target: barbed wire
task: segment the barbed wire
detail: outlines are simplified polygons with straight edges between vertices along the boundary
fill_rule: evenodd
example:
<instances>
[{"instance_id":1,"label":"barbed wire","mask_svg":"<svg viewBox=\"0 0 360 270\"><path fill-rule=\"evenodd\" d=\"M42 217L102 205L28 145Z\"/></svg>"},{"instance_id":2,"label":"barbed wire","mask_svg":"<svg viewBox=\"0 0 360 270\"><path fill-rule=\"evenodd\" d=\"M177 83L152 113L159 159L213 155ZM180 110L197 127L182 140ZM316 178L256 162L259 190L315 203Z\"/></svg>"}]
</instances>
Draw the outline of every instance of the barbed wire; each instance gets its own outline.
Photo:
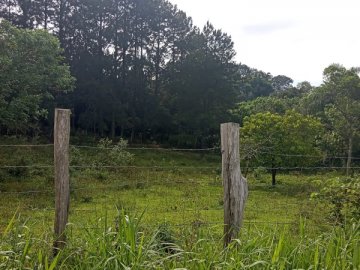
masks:
<instances>
[{"instance_id":1,"label":"barbed wire","mask_svg":"<svg viewBox=\"0 0 360 270\"><path fill-rule=\"evenodd\" d=\"M162 169L166 170L177 169L219 169L219 167L209 166L146 166L126 165L71 165L70 168L119 168L142 169Z\"/></svg>"},{"instance_id":2,"label":"barbed wire","mask_svg":"<svg viewBox=\"0 0 360 270\"><path fill-rule=\"evenodd\" d=\"M125 150L148 150L167 151L195 151L193 152L202 151L211 151L220 149L220 147L204 148L172 148L152 147L126 147L122 149ZM78 148L91 149L109 150L113 150L115 148L111 147L93 146L74 145L70 145L70 147Z\"/></svg>"},{"instance_id":3,"label":"barbed wire","mask_svg":"<svg viewBox=\"0 0 360 270\"><path fill-rule=\"evenodd\" d=\"M152 185L170 183L174 183L174 181L166 180L162 181L156 181L150 182L152 181L144 182L139 182L133 181L135 182L130 182L119 185L112 185L100 187L86 187L74 188L70 188L70 192L82 191L87 190L100 190L113 189L111 190L126 188L133 185L135 186L138 185L147 185L151 184ZM0 194L28 194L45 193L52 194L56 191L53 189L45 189L43 190L38 190L18 191L1 191L0 189ZM198 183L204 183L202 182L188 181L188 183L193 183L191 184Z\"/></svg>"},{"instance_id":4,"label":"barbed wire","mask_svg":"<svg viewBox=\"0 0 360 270\"><path fill-rule=\"evenodd\" d=\"M16 144L10 145L0 144L0 147L19 147L23 148L30 147L46 147L55 146L52 144L26 144L20 145L22 144Z\"/></svg>"},{"instance_id":5,"label":"barbed wire","mask_svg":"<svg viewBox=\"0 0 360 270\"><path fill-rule=\"evenodd\" d=\"M48 193L54 193L54 190L36 190L20 191L1 191L0 189L0 194L31 194Z\"/></svg>"},{"instance_id":6,"label":"barbed wire","mask_svg":"<svg viewBox=\"0 0 360 270\"><path fill-rule=\"evenodd\" d=\"M187 198L187 201L191 201L190 205L185 208L181 206L177 207L177 206L170 205L166 208L154 207L150 208L146 206L131 206L123 207L132 211L140 211L140 212L144 211L147 213L158 213L159 211L166 212L191 212L202 211L207 212L218 211L223 210L223 204L217 208L208 208L204 206L199 206L196 208L190 208L192 202L197 204L202 203L199 201L193 202ZM284 210L291 206L295 206L301 208L306 204L285 202L281 203L272 204L271 206L263 207L260 210L264 210L272 212L276 212L280 209ZM22 209L33 211L54 210L53 208L46 207L42 208L30 206L23 206ZM93 209L85 208L80 209L76 208L72 208L71 211L87 211L91 212L91 211L95 212L99 210L98 208ZM99 207L102 210L116 210L116 207L107 207L100 204L95 207ZM247 212L251 212L255 210L259 210L259 207L251 207L251 205L246 205L245 208ZM167 199L159 198L151 198L152 202L167 202ZM0 207L0 209L8 209L8 207ZM13 194L17 192L7 192L9 194ZM116 206L116 201L112 203ZM310 209L309 212L313 212ZM32 193L37 193L29 191Z\"/></svg>"},{"instance_id":7,"label":"barbed wire","mask_svg":"<svg viewBox=\"0 0 360 270\"><path fill-rule=\"evenodd\" d=\"M185 223L177 223L173 224L169 222L165 221L160 223L154 224L140 224L140 228L157 228L162 225L165 224L168 226L173 227L206 227L217 226L222 227L226 225L226 224L219 222L209 222L198 220L200 221L196 221ZM276 226L280 225L285 226L290 225L295 226L299 226L299 222L279 221L278 222L262 221L245 220L241 223L244 225L267 225ZM75 224L71 224L74 226L78 228L79 229L99 229L103 230L104 229L103 225L102 227L98 226L78 226ZM305 223L305 228L307 227L318 228L321 226L314 224ZM116 225L112 226L109 227L115 229ZM325 224L329 226L335 226L330 224Z\"/></svg>"},{"instance_id":8,"label":"barbed wire","mask_svg":"<svg viewBox=\"0 0 360 270\"><path fill-rule=\"evenodd\" d=\"M275 156L294 157L307 157L311 158L328 159L348 159L349 157L345 156L332 156L318 155L314 155L296 154L290 154L274 153L270 151L266 151L260 150L261 151L257 151L257 153L270 154L268 155ZM350 157L352 160L360 160L360 157ZM242 154L246 154L245 152L239 153Z\"/></svg>"},{"instance_id":9,"label":"barbed wire","mask_svg":"<svg viewBox=\"0 0 360 270\"><path fill-rule=\"evenodd\" d=\"M54 168L54 165L1 165L0 168L4 169L19 168Z\"/></svg>"},{"instance_id":10,"label":"barbed wire","mask_svg":"<svg viewBox=\"0 0 360 270\"><path fill-rule=\"evenodd\" d=\"M173 148L153 147L126 147L122 149L125 150L142 150L173 151L195 151L193 152L202 151L211 151L220 149L220 147L202 148ZM54 144L12 144L14 145L8 144L0 144L0 147L18 147L25 148L30 147L28 148L35 147L47 147L54 146ZM82 145L74 145L70 144L70 147L79 148L89 149L108 150L112 150L115 148L111 147L94 146Z\"/></svg>"},{"instance_id":11,"label":"barbed wire","mask_svg":"<svg viewBox=\"0 0 360 270\"><path fill-rule=\"evenodd\" d=\"M315 155L295 154L278 153L274 153L270 151L258 150L257 153L268 154L272 156L294 157L298 157L317 158L321 160L332 159L347 159L349 158L353 160L360 160L360 157L336 156ZM220 150L222 147L200 148L173 148L151 147L127 147L122 150L143 150L166 151L175 151L179 152L183 151L196 152L209 151ZM47 147L54 146L54 144L24 144L22 145L18 144L10 145L6 145L0 144L0 147L20 147L24 148L29 147L29 148L36 147ZM87 149L108 150L113 150L113 147L92 146L84 145L70 145L70 147ZM246 153L240 151L241 156Z\"/></svg>"},{"instance_id":12,"label":"barbed wire","mask_svg":"<svg viewBox=\"0 0 360 270\"><path fill-rule=\"evenodd\" d=\"M250 167L242 166L241 169L255 169L262 168L266 170L281 170L285 171L292 170L298 171L305 170L334 170L347 169L345 168L352 169L360 169L360 167L356 166L349 167L339 166L317 166L303 167L297 166L299 167L271 167L253 166Z\"/></svg>"},{"instance_id":13,"label":"barbed wire","mask_svg":"<svg viewBox=\"0 0 360 270\"><path fill-rule=\"evenodd\" d=\"M297 225L300 223L296 222L287 220L285 221L272 221L254 220L250 219L250 220L245 219L242 223L245 224L256 224L279 225ZM226 225L222 222L210 222L199 219L200 220L195 220L189 223L182 223L172 224L169 222L165 222L171 226L202 226L217 225L222 226ZM73 212L92 212L97 213L100 211L97 209L70 209L70 213ZM199 210L189 209L185 209L187 210L182 210L182 212L197 212L216 211L220 211L223 209L210 209L212 210L205 209ZM55 211L55 208L41 208L43 209L35 208L25 209L32 212L46 211ZM144 211L145 215L147 212L148 214L159 213L159 211ZM132 211L126 210L126 211L127 216ZM113 209L114 212L115 210L118 214L119 213L119 209ZM106 210L107 213L109 209L100 209L102 210ZM165 213L168 211L165 211L161 213ZM308 226L309 224L310 223L305 224ZM132 214L133 216L137 214ZM19 213L21 212L20 210Z\"/></svg>"},{"instance_id":14,"label":"barbed wire","mask_svg":"<svg viewBox=\"0 0 360 270\"><path fill-rule=\"evenodd\" d=\"M69 168L79 168L77 169L86 168L94 168L98 169L102 168L117 169L115 168L122 169L154 169L161 170L184 169L207 169L218 170L222 167L206 166L147 166L125 165L99 165L93 164L95 165L70 165ZM328 170L343 169L360 169L360 166L353 166L349 167L341 166L308 166L310 167L302 166L287 167L285 166L272 167L252 166L242 166L241 168L253 169L262 168L266 170L325 170L330 169ZM10 168L53 168L55 165L1 165L0 167L5 169Z\"/></svg>"},{"instance_id":15,"label":"barbed wire","mask_svg":"<svg viewBox=\"0 0 360 270\"><path fill-rule=\"evenodd\" d=\"M212 179L207 181L203 180L199 181L195 181L192 179L184 180L175 180L161 179L163 180L152 181L154 180L142 181L133 181L127 182L120 184L112 185L101 187L89 187L71 188L70 191L72 192L86 190L96 190L117 189L126 188L133 185L159 185L169 183L183 183L202 184L207 183L209 184L214 183ZM320 169L347 169L343 167L276 167L274 168L263 168L269 170L273 169L278 170L285 170ZM1 191L0 189L0 194L25 194L48 193L54 193L53 189L38 190L16 191ZM167 169L182 168L180 167L151 167L121 166L123 167L115 166L101 166L101 168L135 168L158 169ZM38 166L0 166L0 168L19 168L40 167ZM199 169L219 169L216 167L186 167L184 168ZM267 185L253 184L249 184L249 188L254 188L266 186ZM94 168L91 166L70 166L70 168ZM42 168L53 168L53 166L40 166ZM350 167L350 169L360 169L360 167ZM259 168L257 167L247 167L250 168ZM221 182L219 180L219 185Z\"/></svg>"}]
</instances>

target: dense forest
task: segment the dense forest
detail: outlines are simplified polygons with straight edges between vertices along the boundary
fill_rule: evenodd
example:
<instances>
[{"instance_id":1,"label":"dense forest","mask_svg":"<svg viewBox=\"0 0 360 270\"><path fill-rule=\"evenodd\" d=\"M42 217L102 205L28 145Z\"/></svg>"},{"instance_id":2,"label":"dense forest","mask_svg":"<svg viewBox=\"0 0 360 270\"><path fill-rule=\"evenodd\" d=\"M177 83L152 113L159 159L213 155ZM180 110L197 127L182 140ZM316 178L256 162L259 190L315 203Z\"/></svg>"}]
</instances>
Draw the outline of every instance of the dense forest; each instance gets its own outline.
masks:
<instances>
[{"instance_id":1,"label":"dense forest","mask_svg":"<svg viewBox=\"0 0 360 270\"><path fill-rule=\"evenodd\" d=\"M275 120L282 123L292 109L295 119L303 119L302 114L310 117L302 130L317 130L312 139L302 140L300 135L292 142L289 138L288 152L310 153L322 149L328 156L345 155L349 157L359 151L360 79L356 68L347 69L338 64L331 65L324 70L324 82L320 87L314 87L308 82L302 82L294 86L292 78L282 75L276 76L236 62L234 46L231 36L216 28L209 22L201 29L193 25L191 17L165 0L0 0L1 30L1 56L0 131L2 135L23 134L33 136L40 134L51 134L54 106L70 108L72 112L72 132L81 135L95 135L99 137L124 137L133 143L157 143L185 147L208 147L218 143L219 123L234 120L244 126L244 133L248 138L247 144L253 145L249 159L255 149L284 145L283 141L265 140L259 136L255 141L253 134L261 132L249 128L249 125L261 126L261 119L268 123ZM273 129L277 137L289 136ZM273 123L265 133L277 125ZM306 148L304 144L318 147ZM293 134L300 133L293 127ZM305 137L310 133L303 132Z\"/></svg>"}]
</instances>

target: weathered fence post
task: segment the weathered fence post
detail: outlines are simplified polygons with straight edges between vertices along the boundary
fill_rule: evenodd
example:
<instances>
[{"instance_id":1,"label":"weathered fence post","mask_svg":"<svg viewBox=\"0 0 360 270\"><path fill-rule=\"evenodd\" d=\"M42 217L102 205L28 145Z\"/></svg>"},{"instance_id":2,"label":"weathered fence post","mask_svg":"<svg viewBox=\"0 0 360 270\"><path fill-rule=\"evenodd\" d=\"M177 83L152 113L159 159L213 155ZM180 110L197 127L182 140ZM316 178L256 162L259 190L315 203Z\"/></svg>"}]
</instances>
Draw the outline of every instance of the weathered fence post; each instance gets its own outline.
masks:
<instances>
[{"instance_id":1,"label":"weathered fence post","mask_svg":"<svg viewBox=\"0 0 360 270\"><path fill-rule=\"evenodd\" d=\"M222 162L222 173L224 192L224 246L226 247L232 239L236 237L239 232L242 222L245 204L248 192L247 181L241 174L240 165L239 142L239 125L235 123L225 123L221 125L221 140Z\"/></svg>"},{"instance_id":2,"label":"weathered fence post","mask_svg":"<svg viewBox=\"0 0 360 270\"><path fill-rule=\"evenodd\" d=\"M55 189L55 216L54 231L55 235L54 248L54 254L57 254L60 249L65 245L66 241L65 229L68 221L68 216L70 195L69 176L69 150L70 128L70 110L66 109L55 109L54 130L54 157Z\"/></svg>"}]
</instances>

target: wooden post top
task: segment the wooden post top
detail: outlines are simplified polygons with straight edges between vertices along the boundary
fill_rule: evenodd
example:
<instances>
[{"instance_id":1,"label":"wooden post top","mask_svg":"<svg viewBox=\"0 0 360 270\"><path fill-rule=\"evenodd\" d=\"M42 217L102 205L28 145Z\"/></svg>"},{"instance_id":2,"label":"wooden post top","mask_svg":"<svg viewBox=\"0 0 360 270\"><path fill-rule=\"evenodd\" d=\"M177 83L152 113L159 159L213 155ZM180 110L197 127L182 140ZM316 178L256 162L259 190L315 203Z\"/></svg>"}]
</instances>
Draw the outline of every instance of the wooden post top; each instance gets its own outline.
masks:
<instances>
[{"instance_id":1,"label":"wooden post top","mask_svg":"<svg viewBox=\"0 0 360 270\"><path fill-rule=\"evenodd\" d=\"M55 108L55 112L67 113L71 114L71 110L69 109Z\"/></svg>"}]
</instances>

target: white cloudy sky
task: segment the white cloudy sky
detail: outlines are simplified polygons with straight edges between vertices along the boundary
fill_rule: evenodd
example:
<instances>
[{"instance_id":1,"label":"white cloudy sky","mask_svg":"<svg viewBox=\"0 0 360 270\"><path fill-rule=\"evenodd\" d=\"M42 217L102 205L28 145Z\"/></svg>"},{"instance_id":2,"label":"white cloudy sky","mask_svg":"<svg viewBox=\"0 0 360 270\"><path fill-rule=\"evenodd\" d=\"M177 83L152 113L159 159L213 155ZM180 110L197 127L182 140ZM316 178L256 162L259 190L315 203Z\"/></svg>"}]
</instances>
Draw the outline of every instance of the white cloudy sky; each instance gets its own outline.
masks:
<instances>
[{"instance_id":1,"label":"white cloudy sky","mask_svg":"<svg viewBox=\"0 0 360 270\"><path fill-rule=\"evenodd\" d=\"M285 75L291 77L296 82L307 80L316 86L322 82L322 70L332 63L340 63L347 67L360 66L360 0L169 0L193 18L194 24L202 27L208 19L216 28L220 28L232 36L237 53L236 60L255 68L277 75Z\"/></svg>"}]
</instances>

